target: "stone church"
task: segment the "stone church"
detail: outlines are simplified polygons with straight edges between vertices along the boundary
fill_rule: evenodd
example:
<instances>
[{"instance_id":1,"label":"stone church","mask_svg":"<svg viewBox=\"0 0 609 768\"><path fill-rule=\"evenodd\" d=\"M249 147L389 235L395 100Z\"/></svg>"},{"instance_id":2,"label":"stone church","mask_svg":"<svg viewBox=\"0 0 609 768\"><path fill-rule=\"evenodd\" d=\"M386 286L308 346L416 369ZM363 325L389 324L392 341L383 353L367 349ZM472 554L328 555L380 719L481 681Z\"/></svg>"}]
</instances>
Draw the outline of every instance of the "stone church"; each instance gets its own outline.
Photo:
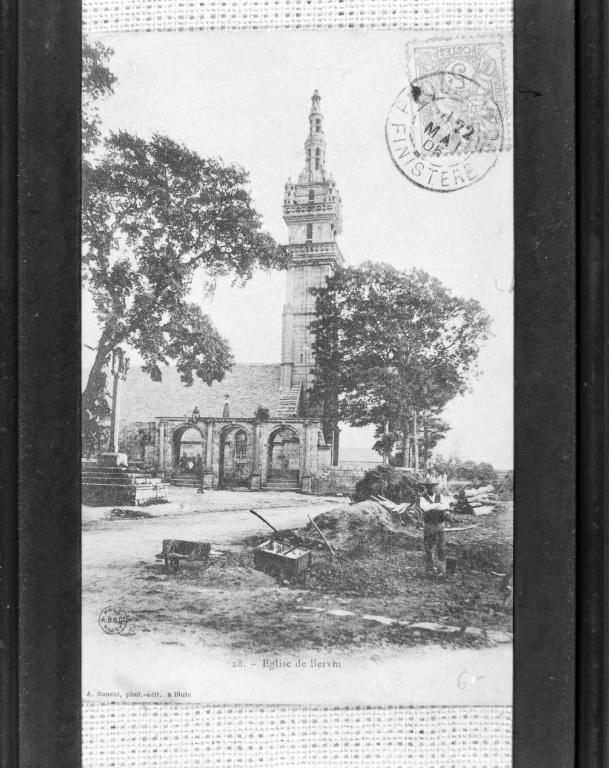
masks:
<instances>
[{"instance_id":1,"label":"stone church","mask_svg":"<svg viewBox=\"0 0 609 768\"><path fill-rule=\"evenodd\" d=\"M286 294L282 320L281 362L276 365L237 365L220 381L210 386L196 379L192 387L183 386L175 369L165 369L162 382L154 382L137 367L130 370L122 391L120 449L129 454L130 461L142 461L173 482L207 487L298 488L308 492L317 473L338 461L338 432L324 436L319 411L307 402L313 364L312 338L309 326L315 315L315 298L309 289L324 285L326 277L344 261L336 240L342 229L341 197L331 176L326 172L326 147L319 93L315 91L311 101L308 135L305 142L305 165L295 184L290 179L285 186L283 216L289 231L288 247L290 259L286 279Z\"/></svg>"}]
</instances>

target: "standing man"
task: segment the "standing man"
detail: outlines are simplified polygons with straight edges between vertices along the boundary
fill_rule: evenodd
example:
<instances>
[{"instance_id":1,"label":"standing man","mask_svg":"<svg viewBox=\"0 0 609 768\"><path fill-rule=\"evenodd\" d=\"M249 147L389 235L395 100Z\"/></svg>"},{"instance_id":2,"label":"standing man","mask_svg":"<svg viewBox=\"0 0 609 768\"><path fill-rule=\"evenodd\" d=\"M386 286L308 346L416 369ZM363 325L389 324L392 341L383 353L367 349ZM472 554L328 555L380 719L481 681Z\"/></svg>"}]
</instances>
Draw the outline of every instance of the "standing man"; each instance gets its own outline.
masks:
<instances>
[{"instance_id":1,"label":"standing man","mask_svg":"<svg viewBox=\"0 0 609 768\"><path fill-rule=\"evenodd\" d=\"M434 481L424 482L419 502L419 506L423 514L424 532L424 547L427 572L431 573L435 571L433 560L433 554L435 548L438 562L437 572L443 576L446 571L446 540L445 523L449 518L449 513L446 506L437 490L438 483Z\"/></svg>"}]
</instances>

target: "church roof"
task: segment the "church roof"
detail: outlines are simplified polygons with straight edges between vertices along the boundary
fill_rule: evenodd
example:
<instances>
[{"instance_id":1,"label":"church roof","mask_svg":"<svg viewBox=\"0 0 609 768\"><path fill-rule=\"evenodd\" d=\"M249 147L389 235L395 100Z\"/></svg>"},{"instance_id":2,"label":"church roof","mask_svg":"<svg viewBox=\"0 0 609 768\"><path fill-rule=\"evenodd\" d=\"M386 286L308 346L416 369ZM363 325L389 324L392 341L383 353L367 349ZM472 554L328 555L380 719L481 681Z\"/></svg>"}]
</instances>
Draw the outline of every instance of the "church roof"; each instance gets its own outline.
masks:
<instances>
[{"instance_id":1,"label":"church roof","mask_svg":"<svg viewBox=\"0 0 609 768\"><path fill-rule=\"evenodd\" d=\"M280 398L280 365L240 365L233 366L221 382L214 382L210 387L195 376L193 386L187 387L180 381L178 372L172 367L163 368L163 381L155 382L136 365L131 368L122 387L120 414L122 424L151 421L157 416L176 417L190 415L196 405L202 417L222 417L225 395L230 395L230 418L252 418L258 406L268 407L271 417L275 412Z\"/></svg>"}]
</instances>

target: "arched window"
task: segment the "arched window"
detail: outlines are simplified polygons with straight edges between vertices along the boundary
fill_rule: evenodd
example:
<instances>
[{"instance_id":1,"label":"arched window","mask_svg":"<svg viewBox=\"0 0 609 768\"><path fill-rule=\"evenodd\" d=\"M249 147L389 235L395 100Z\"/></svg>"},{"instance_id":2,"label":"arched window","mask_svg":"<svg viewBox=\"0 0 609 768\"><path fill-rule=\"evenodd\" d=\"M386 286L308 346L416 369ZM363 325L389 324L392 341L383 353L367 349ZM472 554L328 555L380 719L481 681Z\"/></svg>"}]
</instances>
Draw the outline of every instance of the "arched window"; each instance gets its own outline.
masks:
<instances>
[{"instance_id":1,"label":"arched window","mask_svg":"<svg viewBox=\"0 0 609 768\"><path fill-rule=\"evenodd\" d=\"M317 118L316 121L316 132L320 132L321 130L321 119Z\"/></svg>"},{"instance_id":2,"label":"arched window","mask_svg":"<svg viewBox=\"0 0 609 768\"><path fill-rule=\"evenodd\" d=\"M247 458L247 437L244 431L239 431L235 436L235 460L243 460Z\"/></svg>"},{"instance_id":3,"label":"arched window","mask_svg":"<svg viewBox=\"0 0 609 768\"><path fill-rule=\"evenodd\" d=\"M309 200L309 202L314 202L315 197L315 193L313 189L311 189L308 194Z\"/></svg>"},{"instance_id":4,"label":"arched window","mask_svg":"<svg viewBox=\"0 0 609 768\"><path fill-rule=\"evenodd\" d=\"M315 169L318 170L320 166L320 149L316 147L315 156Z\"/></svg>"},{"instance_id":5,"label":"arched window","mask_svg":"<svg viewBox=\"0 0 609 768\"><path fill-rule=\"evenodd\" d=\"M306 238L309 242L310 241L312 240L313 228L311 223L310 223L308 224L307 225L306 234Z\"/></svg>"}]
</instances>

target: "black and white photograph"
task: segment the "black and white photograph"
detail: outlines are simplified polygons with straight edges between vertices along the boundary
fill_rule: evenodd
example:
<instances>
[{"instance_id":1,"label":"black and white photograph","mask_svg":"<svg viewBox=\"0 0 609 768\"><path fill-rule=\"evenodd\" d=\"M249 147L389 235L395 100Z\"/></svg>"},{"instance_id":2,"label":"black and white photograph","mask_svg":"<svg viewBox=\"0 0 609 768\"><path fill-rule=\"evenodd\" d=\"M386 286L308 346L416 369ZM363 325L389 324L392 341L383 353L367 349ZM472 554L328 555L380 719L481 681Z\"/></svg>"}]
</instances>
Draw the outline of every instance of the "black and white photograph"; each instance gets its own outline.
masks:
<instances>
[{"instance_id":1,"label":"black and white photograph","mask_svg":"<svg viewBox=\"0 0 609 768\"><path fill-rule=\"evenodd\" d=\"M481 32L326 29L119 33L90 29L83 40L82 265L82 684L84 701L347 706L512 704L514 293L512 43L510 30Z\"/></svg>"}]
</instances>

